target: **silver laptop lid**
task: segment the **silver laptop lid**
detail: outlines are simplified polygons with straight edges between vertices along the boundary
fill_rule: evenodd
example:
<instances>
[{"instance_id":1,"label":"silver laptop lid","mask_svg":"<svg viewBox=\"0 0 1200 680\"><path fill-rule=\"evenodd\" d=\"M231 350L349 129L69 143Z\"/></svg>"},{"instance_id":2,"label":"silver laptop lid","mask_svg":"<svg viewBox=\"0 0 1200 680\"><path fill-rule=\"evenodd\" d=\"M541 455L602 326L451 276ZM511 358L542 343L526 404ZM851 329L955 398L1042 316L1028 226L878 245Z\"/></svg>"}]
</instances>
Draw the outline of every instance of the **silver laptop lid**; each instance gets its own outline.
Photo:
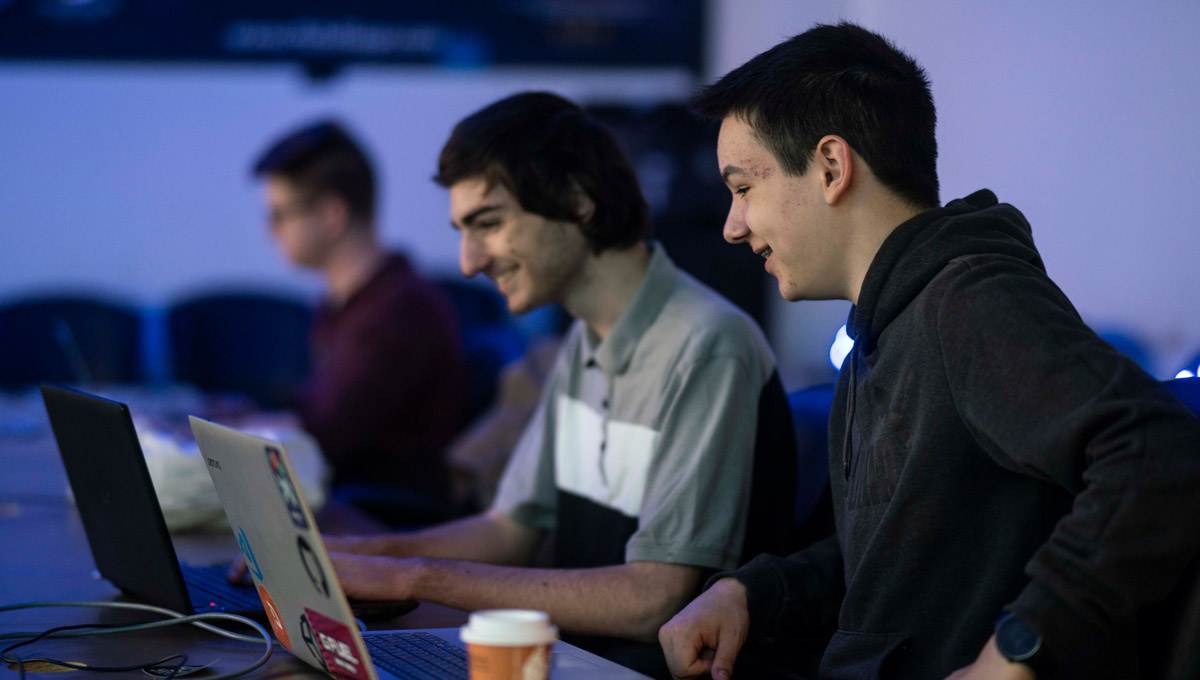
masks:
<instances>
[{"instance_id":1,"label":"silver laptop lid","mask_svg":"<svg viewBox=\"0 0 1200 680\"><path fill-rule=\"evenodd\" d=\"M194 417L188 419L221 502L241 548L276 637L293 654L316 668L344 677L371 680L378 679L332 565L284 449L281 445Z\"/></svg>"},{"instance_id":2,"label":"silver laptop lid","mask_svg":"<svg viewBox=\"0 0 1200 680\"><path fill-rule=\"evenodd\" d=\"M356 680L398 680L397 676L377 669L372 663L306 502L282 445L190 416L192 429L231 525L237 537L277 638L298 658L329 673ZM648 680L645 676L560 640L551 648L552 677L558 680ZM461 647L456 629L426 629L429 633ZM382 630L366 635L387 635Z\"/></svg>"}]
</instances>

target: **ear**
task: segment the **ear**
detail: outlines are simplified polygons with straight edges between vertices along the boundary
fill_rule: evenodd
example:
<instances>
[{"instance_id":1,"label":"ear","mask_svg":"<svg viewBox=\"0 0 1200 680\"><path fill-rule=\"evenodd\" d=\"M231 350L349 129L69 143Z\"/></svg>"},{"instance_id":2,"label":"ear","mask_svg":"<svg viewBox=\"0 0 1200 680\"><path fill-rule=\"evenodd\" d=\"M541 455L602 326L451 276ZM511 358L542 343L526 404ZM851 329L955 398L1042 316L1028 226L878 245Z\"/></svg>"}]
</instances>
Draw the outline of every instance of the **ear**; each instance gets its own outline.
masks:
<instances>
[{"instance_id":1,"label":"ear","mask_svg":"<svg viewBox=\"0 0 1200 680\"><path fill-rule=\"evenodd\" d=\"M314 210L319 217L322 225L330 236L339 236L349 228L351 219L349 208L343 199L332 194L326 194L317 199Z\"/></svg>"},{"instance_id":2,"label":"ear","mask_svg":"<svg viewBox=\"0 0 1200 680\"><path fill-rule=\"evenodd\" d=\"M814 160L815 166L822 183L826 204L834 205L844 198L854 179L854 160L851 147L844 139L836 135L827 135L818 142L816 156Z\"/></svg>"},{"instance_id":3,"label":"ear","mask_svg":"<svg viewBox=\"0 0 1200 680\"><path fill-rule=\"evenodd\" d=\"M580 225L587 224L593 217L595 210L595 204L593 200L576 182L572 181L572 205Z\"/></svg>"}]
</instances>

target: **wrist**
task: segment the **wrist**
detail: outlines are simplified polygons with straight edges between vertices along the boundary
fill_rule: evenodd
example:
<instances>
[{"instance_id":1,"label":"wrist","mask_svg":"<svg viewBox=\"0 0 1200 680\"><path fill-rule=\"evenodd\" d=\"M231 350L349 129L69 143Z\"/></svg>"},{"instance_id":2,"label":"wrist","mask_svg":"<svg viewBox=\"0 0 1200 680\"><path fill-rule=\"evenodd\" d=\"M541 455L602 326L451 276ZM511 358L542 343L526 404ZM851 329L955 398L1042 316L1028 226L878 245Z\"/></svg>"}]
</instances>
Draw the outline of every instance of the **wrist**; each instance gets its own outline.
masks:
<instances>
[{"instance_id":1,"label":"wrist","mask_svg":"<svg viewBox=\"0 0 1200 680\"><path fill-rule=\"evenodd\" d=\"M1053 669L1053 664L1044 650L1044 643L1042 635L1023 619L1011 612L1005 611L996 622L994 636L997 652L1026 678L1048 678Z\"/></svg>"},{"instance_id":2,"label":"wrist","mask_svg":"<svg viewBox=\"0 0 1200 680\"><path fill-rule=\"evenodd\" d=\"M327 546L332 550L362 555L376 555L380 554L375 543L375 537L369 536L352 535L350 536L339 537L339 541L340 545L336 544Z\"/></svg>"},{"instance_id":3,"label":"wrist","mask_svg":"<svg viewBox=\"0 0 1200 680\"><path fill-rule=\"evenodd\" d=\"M369 556L390 556L390 548L387 535L366 535L349 537L349 551L357 554Z\"/></svg>"},{"instance_id":4,"label":"wrist","mask_svg":"<svg viewBox=\"0 0 1200 680\"><path fill-rule=\"evenodd\" d=\"M411 534L399 533L390 533L370 537L372 548L378 552L374 553L382 556L398 558L406 558L421 554L420 549L414 548L414 543L411 539Z\"/></svg>"},{"instance_id":5,"label":"wrist","mask_svg":"<svg viewBox=\"0 0 1200 680\"><path fill-rule=\"evenodd\" d=\"M747 607L747 592L744 584L734 577L726 577L719 580L710 587L709 591L716 591L714 594L728 600L744 609Z\"/></svg>"},{"instance_id":6,"label":"wrist","mask_svg":"<svg viewBox=\"0 0 1200 680\"><path fill-rule=\"evenodd\" d=\"M392 571L395 582L394 586L397 592L403 593L402 599L406 598L423 599L437 599L429 595L432 572L431 560L415 557L413 558L395 558L400 564Z\"/></svg>"}]
</instances>

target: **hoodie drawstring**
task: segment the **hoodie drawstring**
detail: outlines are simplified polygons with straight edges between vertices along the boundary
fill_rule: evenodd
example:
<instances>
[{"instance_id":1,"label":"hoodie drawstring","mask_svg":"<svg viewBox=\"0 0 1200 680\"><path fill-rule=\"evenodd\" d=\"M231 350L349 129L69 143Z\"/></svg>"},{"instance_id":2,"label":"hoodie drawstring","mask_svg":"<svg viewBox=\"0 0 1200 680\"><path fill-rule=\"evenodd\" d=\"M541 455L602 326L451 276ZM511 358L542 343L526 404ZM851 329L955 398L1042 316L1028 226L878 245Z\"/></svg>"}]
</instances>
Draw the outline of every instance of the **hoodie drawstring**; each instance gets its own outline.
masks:
<instances>
[{"instance_id":1,"label":"hoodie drawstring","mask_svg":"<svg viewBox=\"0 0 1200 680\"><path fill-rule=\"evenodd\" d=\"M857 378L856 374L857 358L857 347L851 349L849 358L850 362L849 387L847 391L846 420L842 447L844 479L849 480L851 465L852 424L855 416L856 398L856 388Z\"/></svg>"}]
</instances>

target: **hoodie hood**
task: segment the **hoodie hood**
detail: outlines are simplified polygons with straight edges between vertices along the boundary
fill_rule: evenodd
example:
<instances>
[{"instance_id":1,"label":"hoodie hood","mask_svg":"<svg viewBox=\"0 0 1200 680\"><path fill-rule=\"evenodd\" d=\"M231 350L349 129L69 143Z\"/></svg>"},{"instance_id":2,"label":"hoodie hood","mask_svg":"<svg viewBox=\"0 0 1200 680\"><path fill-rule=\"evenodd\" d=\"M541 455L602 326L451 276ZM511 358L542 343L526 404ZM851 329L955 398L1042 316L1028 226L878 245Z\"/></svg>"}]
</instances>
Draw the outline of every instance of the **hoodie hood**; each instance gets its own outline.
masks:
<instances>
[{"instance_id":1,"label":"hoodie hood","mask_svg":"<svg viewBox=\"0 0 1200 680\"><path fill-rule=\"evenodd\" d=\"M1034 245L1030 225L1021 213L1009 204L999 203L993 191L982 189L964 198L954 200L942 207L920 213L897 227L884 241L872 262L865 277L857 305L851 308L847 331L863 353L869 352L884 329L925 287L949 262L964 255L993 254L1017 258L1045 270Z\"/></svg>"}]
</instances>

